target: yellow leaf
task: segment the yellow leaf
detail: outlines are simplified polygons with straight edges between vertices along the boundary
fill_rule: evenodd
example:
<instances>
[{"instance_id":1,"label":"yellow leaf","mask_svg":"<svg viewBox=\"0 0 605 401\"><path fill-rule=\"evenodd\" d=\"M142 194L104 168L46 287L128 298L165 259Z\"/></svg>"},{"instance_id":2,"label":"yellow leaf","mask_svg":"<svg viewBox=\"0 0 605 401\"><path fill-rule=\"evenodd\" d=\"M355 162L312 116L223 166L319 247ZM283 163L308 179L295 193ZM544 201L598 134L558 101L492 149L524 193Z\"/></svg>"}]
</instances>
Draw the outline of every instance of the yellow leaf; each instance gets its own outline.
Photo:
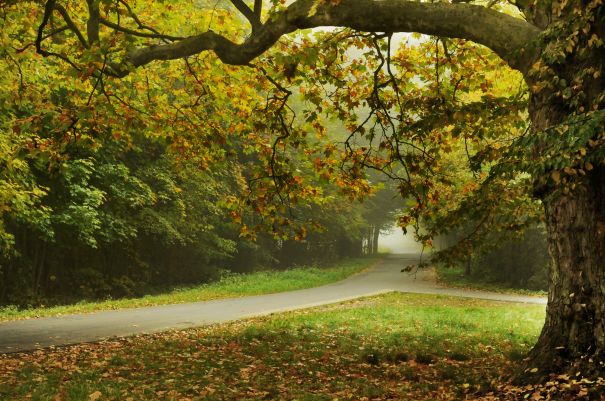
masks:
<instances>
[{"instance_id":1,"label":"yellow leaf","mask_svg":"<svg viewBox=\"0 0 605 401\"><path fill-rule=\"evenodd\" d=\"M309 18L315 16L317 12L319 6L322 5L323 2L320 0L316 0L312 5L312 6L309 11L307 17Z\"/></svg>"},{"instance_id":2,"label":"yellow leaf","mask_svg":"<svg viewBox=\"0 0 605 401\"><path fill-rule=\"evenodd\" d=\"M89 395L88 401L94 401L98 400L101 396L102 394L101 392L97 390Z\"/></svg>"},{"instance_id":3,"label":"yellow leaf","mask_svg":"<svg viewBox=\"0 0 605 401\"><path fill-rule=\"evenodd\" d=\"M560 172L558 171L553 171L551 174L551 178L552 178L554 182L558 184L560 181Z\"/></svg>"},{"instance_id":4,"label":"yellow leaf","mask_svg":"<svg viewBox=\"0 0 605 401\"><path fill-rule=\"evenodd\" d=\"M534 373L538 372L538 368L533 368L529 371L532 373Z\"/></svg>"}]
</instances>

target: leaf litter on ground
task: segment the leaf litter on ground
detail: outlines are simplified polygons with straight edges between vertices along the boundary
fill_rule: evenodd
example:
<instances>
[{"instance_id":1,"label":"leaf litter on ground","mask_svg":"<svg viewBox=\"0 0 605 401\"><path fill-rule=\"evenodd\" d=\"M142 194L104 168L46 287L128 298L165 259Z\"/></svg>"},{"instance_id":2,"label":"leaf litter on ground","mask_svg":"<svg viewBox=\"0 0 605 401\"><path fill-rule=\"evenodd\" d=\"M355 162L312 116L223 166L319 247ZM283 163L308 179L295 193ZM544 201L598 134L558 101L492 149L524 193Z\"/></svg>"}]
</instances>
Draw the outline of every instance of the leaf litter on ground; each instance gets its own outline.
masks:
<instances>
[{"instance_id":1,"label":"leaf litter on ground","mask_svg":"<svg viewBox=\"0 0 605 401\"><path fill-rule=\"evenodd\" d=\"M542 307L427 295L388 294L333 305L194 329L173 331L23 353L0 355L0 400L100 401L105 400L466 400L598 400L605 383L601 379L594 381L560 375L539 386L514 387L508 379L519 366L509 356L525 353L537 336L544 313Z\"/></svg>"}]
</instances>

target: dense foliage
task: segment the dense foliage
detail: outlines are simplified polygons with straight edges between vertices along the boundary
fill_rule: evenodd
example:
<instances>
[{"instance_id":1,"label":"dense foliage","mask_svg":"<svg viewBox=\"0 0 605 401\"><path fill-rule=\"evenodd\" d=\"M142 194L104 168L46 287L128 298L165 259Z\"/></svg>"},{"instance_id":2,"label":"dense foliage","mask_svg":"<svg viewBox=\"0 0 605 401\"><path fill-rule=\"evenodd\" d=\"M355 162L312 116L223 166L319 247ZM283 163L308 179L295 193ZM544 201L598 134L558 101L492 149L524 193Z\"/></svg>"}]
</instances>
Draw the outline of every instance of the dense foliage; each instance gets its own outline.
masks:
<instances>
[{"instance_id":1,"label":"dense foliage","mask_svg":"<svg viewBox=\"0 0 605 401\"><path fill-rule=\"evenodd\" d=\"M258 173L270 160L271 141L260 125L266 117L251 118L251 110L264 102L263 88L253 83L251 74L220 65L212 57L184 61L178 65L166 64L121 81L112 81L75 69L66 72L60 59L42 63L31 43L39 16L34 5L2 9L0 84L0 304L36 305L75 300L138 295L169 286L193 284L218 278L224 270L243 271L326 261L361 254L369 231L377 224L386 224L394 204L375 206L340 202L335 196L337 188L328 180L308 189L326 194L318 201L299 204L291 197L287 203L263 205ZM305 155L294 155L301 174L314 175ZM53 38L54 46L68 44L71 39L64 36ZM315 230L309 234L302 224L311 222ZM378 192L392 200L388 187ZM249 81L250 85L233 85L236 80ZM90 67L96 66L95 55L90 54ZM302 179L293 175L293 186ZM278 221L278 214L291 216ZM291 196L281 192L271 196ZM253 127L260 127L256 138ZM369 254L377 249L364 249Z\"/></svg>"},{"instance_id":2,"label":"dense foliage","mask_svg":"<svg viewBox=\"0 0 605 401\"><path fill-rule=\"evenodd\" d=\"M535 226L513 233L507 232L493 233L481 245L479 249L471 248L463 260L442 260L440 267L449 268L452 264L457 267L453 272L441 271L442 274L463 280L464 283L472 283L494 285L500 288L510 288L526 290L537 290L546 291L548 287L548 275L549 258L547 248L546 235L542 226ZM462 231L437 238L436 245L445 254L449 253L448 248L460 248L460 238L466 234Z\"/></svg>"}]
</instances>

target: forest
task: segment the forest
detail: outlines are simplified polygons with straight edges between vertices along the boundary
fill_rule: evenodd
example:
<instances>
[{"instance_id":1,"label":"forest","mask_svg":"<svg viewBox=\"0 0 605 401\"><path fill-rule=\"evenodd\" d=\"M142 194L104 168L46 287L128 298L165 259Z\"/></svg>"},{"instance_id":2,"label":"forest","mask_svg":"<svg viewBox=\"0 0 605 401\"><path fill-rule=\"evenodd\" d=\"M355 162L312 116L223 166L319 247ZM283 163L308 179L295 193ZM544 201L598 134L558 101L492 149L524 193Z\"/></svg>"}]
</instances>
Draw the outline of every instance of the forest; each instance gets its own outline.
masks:
<instances>
[{"instance_id":1,"label":"forest","mask_svg":"<svg viewBox=\"0 0 605 401\"><path fill-rule=\"evenodd\" d=\"M27 42L40 15L30 7L5 8L2 41L2 101L0 250L0 304L30 306L111 297L130 297L164 289L216 280L226 272L243 272L333 261L344 257L377 253L376 238L380 229L391 226L398 203L392 184L375 176L375 194L368 203L342 202L336 195L339 186L327 179L318 179L308 193L321 193L321 198L302 204L288 198L288 204L264 206L259 195L251 193L253 183L266 160L267 138L250 133L231 134L251 129L248 116L264 96L256 87L233 84L241 78L251 83L253 75L225 70L216 60L187 60L181 65L167 64L132 81L111 83L85 74L78 68L69 73L61 61L41 64L39 56ZM315 175L312 163L306 155L289 152L299 171L292 181ZM209 68L223 75L214 82L207 83L193 71ZM64 31L51 39L57 45L72 40ZM31 20L31 25L13 17L15 10ZM300 226L290 230L289 218ZM136 95L141 85L150 90ZM255 212L266 208L267 217ZM327 144L329 137L317 141Z\"/></svg>"}]
</instances>

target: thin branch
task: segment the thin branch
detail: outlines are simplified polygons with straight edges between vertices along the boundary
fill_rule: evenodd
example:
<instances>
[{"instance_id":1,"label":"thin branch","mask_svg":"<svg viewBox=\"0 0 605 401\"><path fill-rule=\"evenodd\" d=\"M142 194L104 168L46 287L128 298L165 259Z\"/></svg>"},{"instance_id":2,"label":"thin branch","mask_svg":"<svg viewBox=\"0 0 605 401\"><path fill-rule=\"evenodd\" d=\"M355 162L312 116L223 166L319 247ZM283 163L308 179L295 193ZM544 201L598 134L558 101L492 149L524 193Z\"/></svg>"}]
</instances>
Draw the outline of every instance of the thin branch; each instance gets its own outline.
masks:
<instances>
[{"instance_id":1,"label":"thin branch","mask_svg":"<svg viewBox=\"0 0 605 401\"><path fill-rule=\"evenodd\" d=\"M243 0L229 0L237 9L250 23L254 32L261 26L260 16L256 13L260 11L256 7L256 0L255 1L255 11L251 10L244 2Z\"/></svg>"},{"instance_id":2,"label":"thin branch","mask_svg":"<svg viewBox=\"0 0 605 401\"><path fill-rule=\"evenodd\" d=\"M472 157L469 150L467 137L463 136L465 148L465 152L467 157L467 160L469 164L469 168L472 173L474 179L478 178L476 170L472 165Z\"/></svg>"},{"instance_id":3,"label":"thin branch","mask_svg":"<svg viewBox=\"0 0 605 401\"><path fill-rule=\"evenodd\" d=\"M437 97L441 99L442 97L440 89L440 75L439 71L440 67L439 58L439 40L437 37L435 40L435 75L436 91Z\"/></svg>"},{"instance_id":4,"label":"thin branch","mask_svg":"<svg viewBox=\"0 0 605 401\"><path fill-rule=\"evenodd\" d=\"M184 37L174 36L157 33L150 33L142 32L134 30L121 26L106 19L100 16L99 22L101 24L114 29L120 32L139 37L155 39L161 39L166 40L172 42L181 40L185 39Z\"/></svg>"},{"instance_id":5,"label":"thin branch","mask_svg":"<svg viewBox=\"0 0 605 401\"><path fill-rule=\"evenodd\" d=\"M400 115L403 116L404 112L403 103L402 105L398 82L391 68L391 55L392 37L392 33L388 34L387 52L386 65L388 74L395 93L396 94Z\"/></svg>"},{"instance_id":6,"label":"thin branch","mask_svg":"<svg viewBox=\"0 0 605 401\"><path fill-rule=\"evenodd\" d=\"M71 31L78 37L78 39L85 48L89 47L88 43L76 25L71 18L69 14L65 8L61 5L55 3L54 9L58 11Z\"/></svg>"},{"instance_id":7,"label":"thin branch","mask_svg":"<svg viewBox=\"0 0 605 401\"><path fill-rule=\"evenodd\" d=\"M35 44L37 52L45 57L50 55L50 53L41 48L41 43L44 39L44 30L50 19L55 6L56 0L48 0L45 6L42 23L39 25L36 39Z\"/></svg>"},{"instance_id":8,"label":"thin branch","mask_svg":"<svg viewBox=\"0 0 605 401\"><path fill-rule=\"evenodd\" d=\"M460 85L462 82L466 77L463 75L461 75L459 79L455 82L454 87L452 93L452 103L458 102L456 96L457 92L460 88Z\"/></svg>"},{"instance_id":9,"label":"thin branch","mask_svg":"<svg viewBox=\"0 0 605 401\"><path fill-rule=\"evenodd\" d=\"M105 53L104 56L103 63L101 69L99 70L97 79L89 96L87 103L87 105L90 105L95 92L96 92L97 88L101 82L103 78L104 74L104 70L107 68L107 64L109 53Z\"/></svg>"},{"instance_id":10,"label":"thin branch","mask_svg":"<svg viewBox=\"0 0 605 401\"><path fill-rule=\"evenodd\" d=\"M193 103L189 104L190 109L198 106L202 98L209 95L209 92L206 86L200 79L194 70L190 63L188 59L184 59L188 72L188 76L193 77L196 82L202 89L201 93L197 96Z\"/></svg>"},{"instance_id":11,"label":"thin branch","mask_svg":"<svg viewBox=\"0 0 605 401\"><path fill-rule=\"evenodd\" d=\"M42 55L43 57L47 57L51 56L56 57L68 63L74 68L79 71L82 71L78 66L67 57L61 54L53 52L48 51L42 48L42 41L49 37L44 34L44 29L48 24L53 12L56 8L56 0L48 0L45 5L45 7L42 21L38 28L37 37L36 35L35 45L37 53Z\"/></svg>"},{"instance_id":12,"label":"thin branch","mask_svg":"<svg viewBox=\"0 0 605 401\"><path fill-rule=\"evenodd\" d=\"M287 109L293 112L293 111L288 105L288 100L293 93L282 85L269 75L265 68L257 65L249 64L249 67L255 68L261 72L270 83L274 85L276 89L284 94L283 97L275 96L274 99L281 103L275 112L281 133L281 134L277 136L272 145L272 150L271 157L269 161L269 165L271 173L266 178L271 178L274 184L276 190L276 194L280 200L281 203L286 203L283 198L281 189L282 185L280 181L286 175L278 173L277 164L278 147L281 142L291 136L291 129L295 116L295 114L288 125L284 117L284 111ZM289 202L288 203L288 209L290 214L292 215L292 209ZM288 201L290 194L288 193Z\"/></svg>"},{"instance_id":13,"label":"thin branch","mask_svg":"<svg viewBox=\"0 0 605 401\"><path fill-rule=\"evenodd\" d=\"M440 37L439 39L441 42L443 47L444 53L446 57L451 64L452 61L451 56L448 49L447 42L446 38Z\"/></svg>"},{"instance_id":14,"label":"thin branch","mask_svg":"<svg viewBox=\"0 0 605 401\"><path fill-rule=\"evenodd\" d=\"M125 0L118 0L119 3L125 6L130 16L135 22L137 25L139 30L140 29L147 30L161 37L171 38L171 36L169 35L165 35L153 28L144 24L143 23ZM175 40L179 39L181 38L175 37L174 41Z\"/></svg>"},{"instance_id":15,"label":"thin branch","mask_svg":"<svg viewBox=\"0 0 605 401\"><path fill-rule=\"evenodd\" d=\"M25 87L24 76L23 71L21 65L18 60L13 57L10 53L6 52L4 52L4 54L10 61L14 63L18 71L19 79L19 89L18 93L20 101L22 98L22 93Z\"/></svg>"},{"instance_id":16,"label":"thin branch","mask_svg":"<svg viewBox=\"0 0 605 401\"><path fill-rule=\"evenodd\" d=\"M283 86L273 78L269 75L264 67L253 64L248 64L249 67L255 68L259 70L267 80L275 86L278 90L282 92L286 95L288 96L292 95L292 92L288 89Z\"/></svg>"},{"instance_id":17,"label":"thin branch","mask_svg":"<svg viewBox=\"0 0 605 401\"><path fill-rule=\"evenodd\" d=\"M70 29L69 26L65 25L63 26L58 28L50 32L42 37L42 41L43 41L57 34L65 31ZM28 49L29 47L34 46L35 46L35 42L31 42L20 48L12 48L14 49L16 53L21 53Z\"/></svg>"}]
</instances>

